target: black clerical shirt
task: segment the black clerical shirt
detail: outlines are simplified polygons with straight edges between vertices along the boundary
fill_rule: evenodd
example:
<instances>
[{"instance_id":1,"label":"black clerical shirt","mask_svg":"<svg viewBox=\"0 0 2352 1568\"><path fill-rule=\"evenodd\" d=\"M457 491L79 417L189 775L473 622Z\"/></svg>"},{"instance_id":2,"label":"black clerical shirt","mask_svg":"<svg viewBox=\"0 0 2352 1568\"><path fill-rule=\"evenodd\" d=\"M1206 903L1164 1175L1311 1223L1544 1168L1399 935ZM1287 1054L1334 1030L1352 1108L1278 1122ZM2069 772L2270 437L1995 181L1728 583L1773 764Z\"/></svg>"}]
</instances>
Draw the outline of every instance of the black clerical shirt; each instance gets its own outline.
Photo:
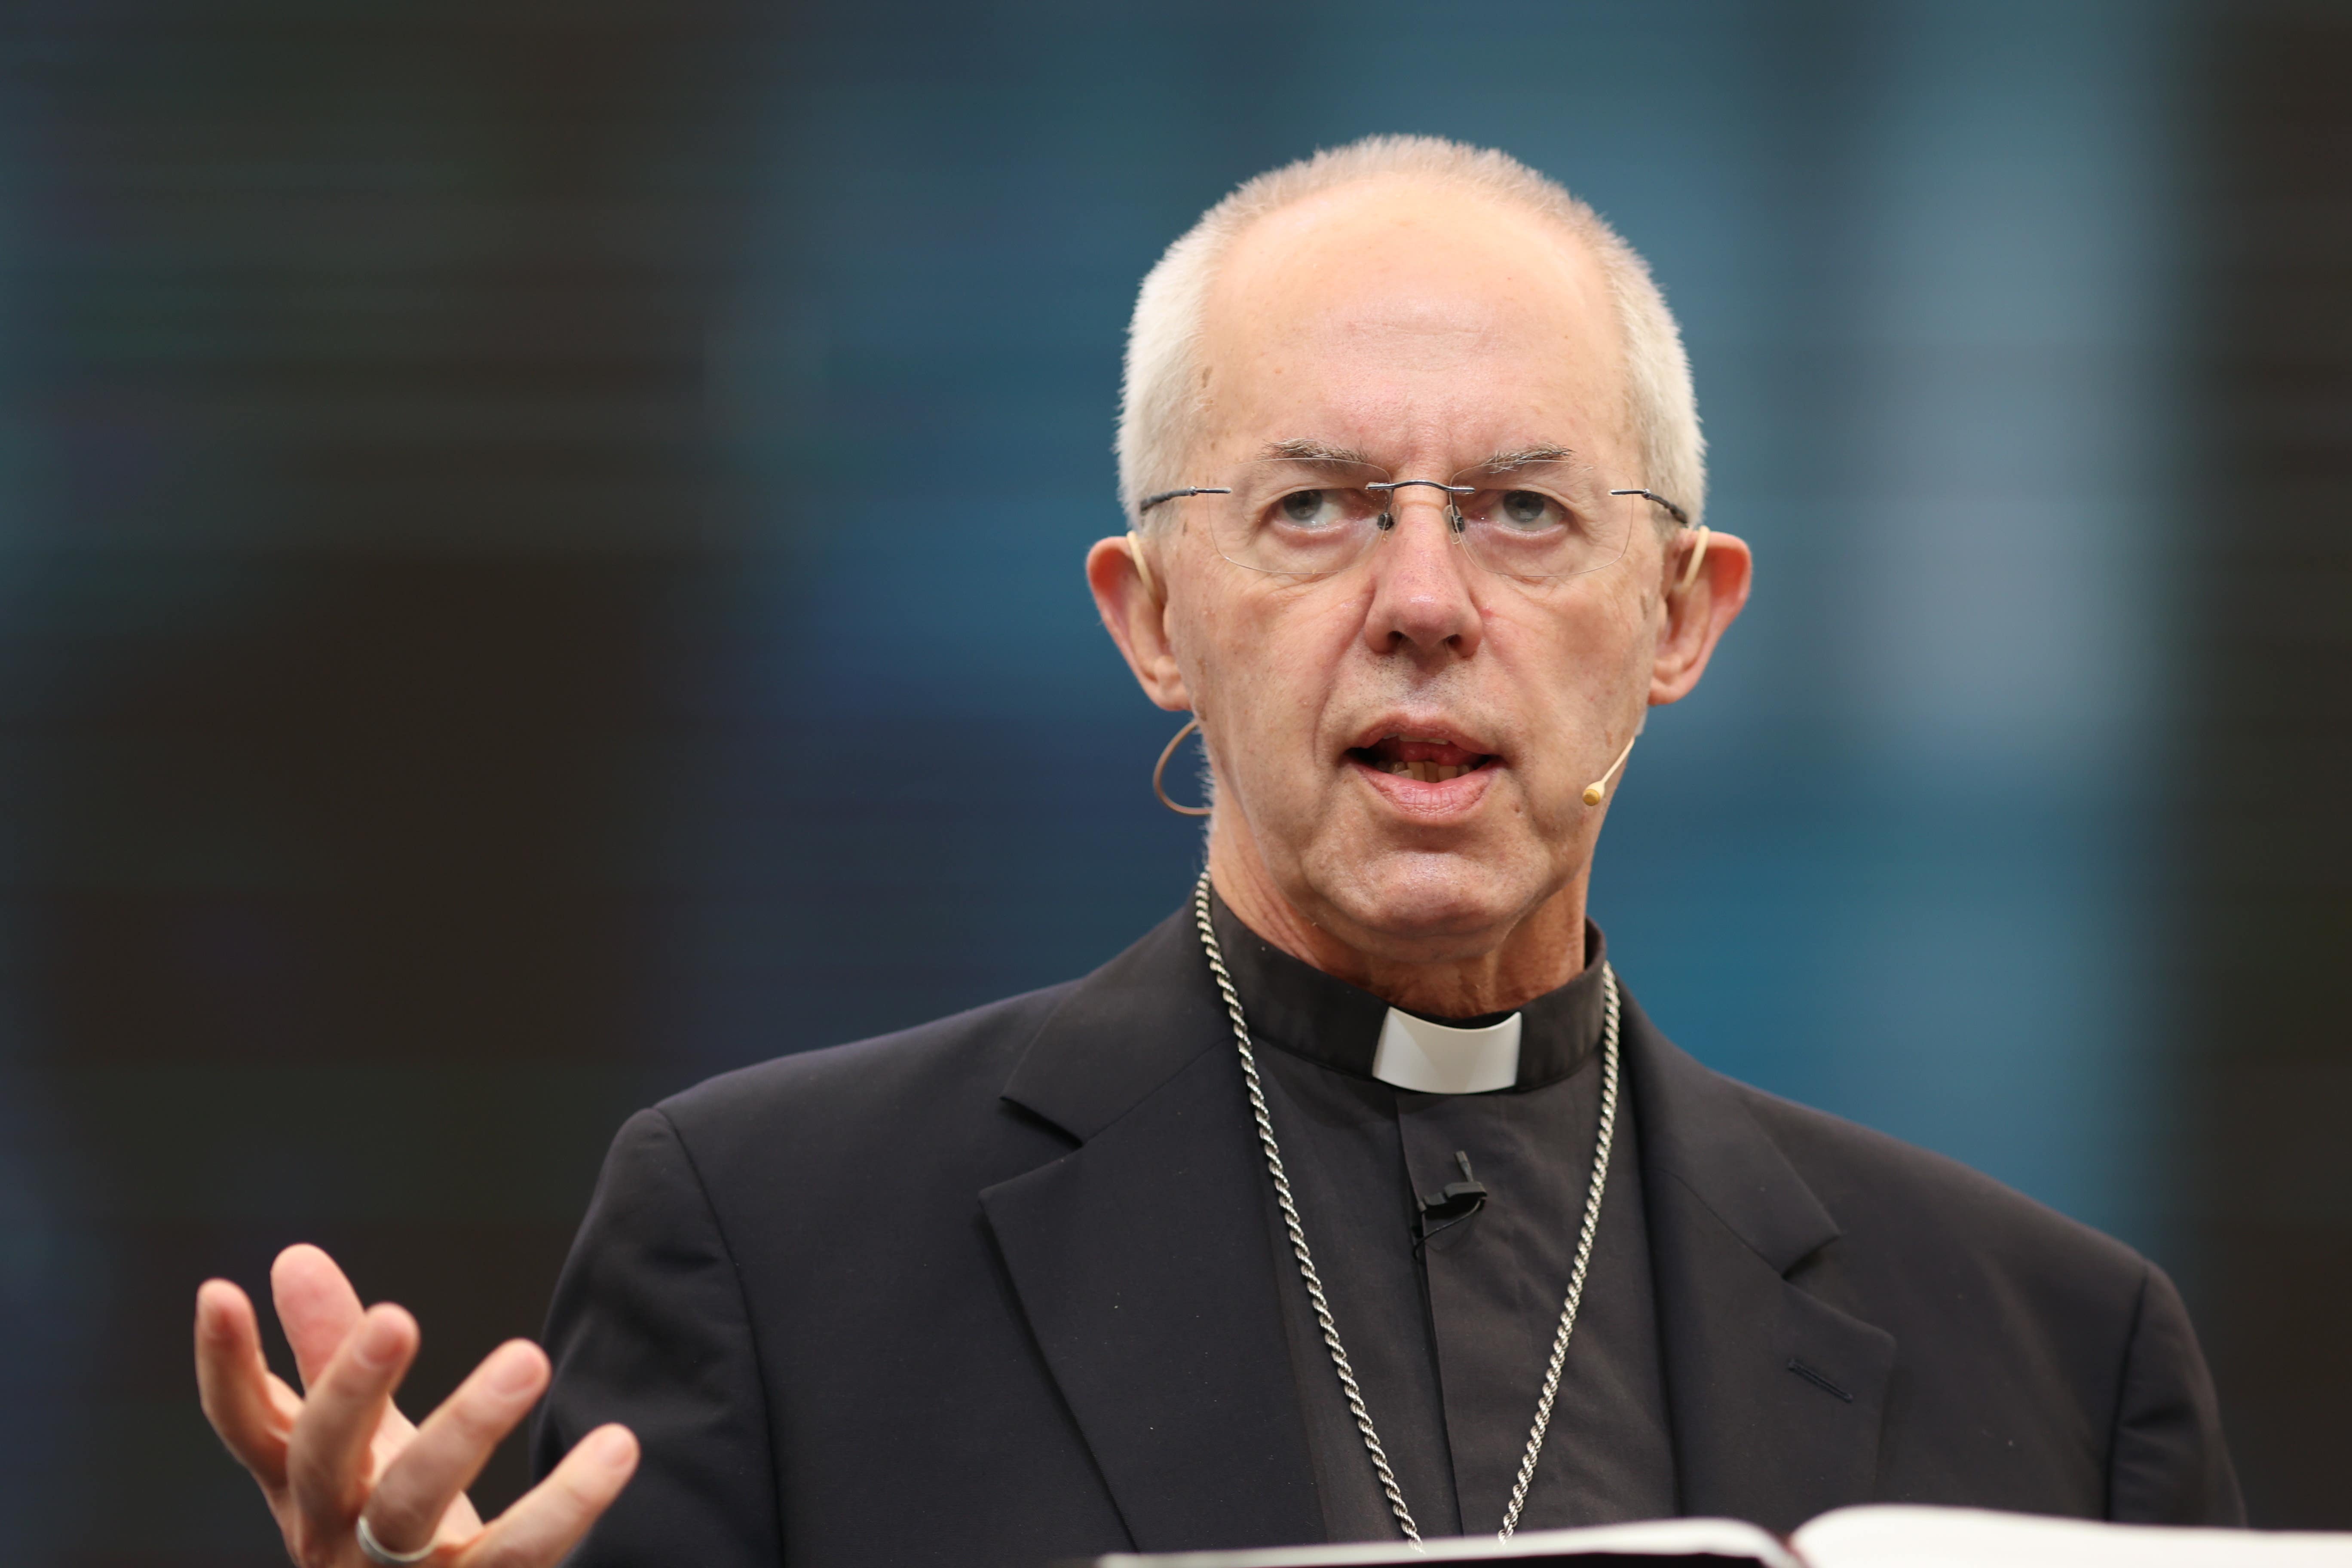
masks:
<instances>
[{"instance_id":1,"label":"black clerical shirt","mask_svg":"<svg viewBox=\"0 0 2352 1568\"><path fill-rule=\"evenodd\" d=\"M1254 1037L1277 1138L1336 1324L1407 1504L1424 1535L1489 1532L1499 1527L1526 1447L1586 1207L1598 1127L1604 947L1598 929L1587 926L1588 967L1572 982L1523 1007L1517 1082L1494 1093L1440 1095L1402 1091L1370 1076L1388 1005L1265 943L1218 901L1213 916ZM1622 1083L1611 1168L1589 1276L1546 1441L1519 1527L1538 1529L1668 1516L1678 1511L1630 1083ZM1329 1540L1393 1539L1398 1532L1312 1315L1267 1184L1266 1208L1296 1378ZM1416 1199L1463 1179L1463 1154L1489 1197L1470 1217L1419 1240ZM1443 1020L1473 1028L1499 1019Z\"/></svg>"}]
</instances>

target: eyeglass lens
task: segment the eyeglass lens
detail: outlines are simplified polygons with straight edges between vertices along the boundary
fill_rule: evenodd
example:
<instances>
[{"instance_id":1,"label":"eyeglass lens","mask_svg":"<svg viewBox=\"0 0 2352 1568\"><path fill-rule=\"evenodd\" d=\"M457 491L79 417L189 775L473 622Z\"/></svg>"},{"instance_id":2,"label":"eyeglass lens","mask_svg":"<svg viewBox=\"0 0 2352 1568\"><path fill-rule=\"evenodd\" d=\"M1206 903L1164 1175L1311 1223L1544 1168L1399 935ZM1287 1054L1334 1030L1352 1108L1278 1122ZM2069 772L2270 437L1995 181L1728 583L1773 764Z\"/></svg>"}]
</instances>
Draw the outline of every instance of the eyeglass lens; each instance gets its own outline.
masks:
<instances>
[{"instance_id":1,"label":"eyeglass lens","mask_svg":"<svg viewBox=\"0 0 2352 1568\"><path fill-rule=\"evenodd\" d=\"M1622 554L1642 500L1613 495L1589 466L1564 459L1474 468L1454 477L1444 489L1423 481L1396 481L1377 468L1273 458L1251 464L1231 481L1231 494L1192 497L1184 503L1210 521L1219 552L1238 565L1294 579L1327 576L1352 564L1383 534L1411 521L1435 521L1447 529L1479 564L1497 574L1527 580L1573 576L1608 565Z\"/></svg>"}]
</instances>

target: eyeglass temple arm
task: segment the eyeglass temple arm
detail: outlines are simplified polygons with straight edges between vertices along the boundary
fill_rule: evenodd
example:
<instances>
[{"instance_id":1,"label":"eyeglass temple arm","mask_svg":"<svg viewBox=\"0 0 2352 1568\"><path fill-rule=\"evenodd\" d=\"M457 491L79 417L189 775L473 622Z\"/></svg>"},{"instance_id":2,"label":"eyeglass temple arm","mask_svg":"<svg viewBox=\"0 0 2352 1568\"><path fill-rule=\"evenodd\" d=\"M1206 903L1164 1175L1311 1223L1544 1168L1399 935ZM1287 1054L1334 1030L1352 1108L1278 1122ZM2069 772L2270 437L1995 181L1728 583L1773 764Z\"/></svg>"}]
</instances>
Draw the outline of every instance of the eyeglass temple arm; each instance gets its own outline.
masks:
<instances>
[{"instance_id":1,"label":"eyeglass temple arm","mask_svg":"<svg viewBox=\"0 0 2352 1568\"><path fill-rule=\"evenodd\" d=\"M1202 494L1230 494L1230 489L1194 487L1160 492L1142 499L1136 507L1138 517L1161 503L1170 500ZM1130 530L1128 539L1128 548L1148 593L1157 598L1158 590L1139 536ZM1183 811L1189 808L1177 807L1171 803L1172 809Z\"/></svg>"},{"instance_id":2,"label":"eyeglass temple arm","mask_svg":"<svg viewBox=\"0 0 2352 1568\"><path fill-rule=\"evenodd\" d=\"M1648 500L1663 507L1683 527L1691 527L1689 516L1684 509L1672 500L1646 488L1612 489L1609 493L1614 496L1638 496Z\"/></svg>"},{"instance_id":3,"label":"eyeglass temple arm","mask_svg":"<svg viewBox=\"0 0 2352 1568\"><path fill-rule=\"evenodd\" d=\"M1173 489L1149 496L1138 502L1137 510L1139 515L1167 500L1198 495L1232 493L1230 489L1196 487Z\"/></svg>"},{"instance_id":4,"label":"eyeglass temple arm","mask_svg":"<svg viewBox=\"0 0 2352 1568\"><path fill-rule=\"evenodd\" d=\"M1706 555L1709 531L1703 526L1696 530L1696 543L1674 592L1686 592L1696 581ZM1643 497L1664 508L1681 526L1687 529L1692 526L1686 512L1675 502L1646 489L1633 488L1611 490L1612 495L1627 495Z\"/></svg>"}]
</instances>

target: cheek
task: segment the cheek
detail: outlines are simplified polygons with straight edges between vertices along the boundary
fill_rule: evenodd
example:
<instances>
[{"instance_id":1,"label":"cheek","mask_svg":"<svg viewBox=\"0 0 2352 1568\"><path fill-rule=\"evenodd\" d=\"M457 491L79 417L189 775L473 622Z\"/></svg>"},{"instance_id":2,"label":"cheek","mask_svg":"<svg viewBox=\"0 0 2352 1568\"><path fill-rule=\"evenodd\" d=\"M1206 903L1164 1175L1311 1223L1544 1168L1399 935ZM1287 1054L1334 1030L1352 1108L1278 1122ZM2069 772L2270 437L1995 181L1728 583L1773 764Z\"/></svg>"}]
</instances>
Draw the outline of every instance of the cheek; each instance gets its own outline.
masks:
<instances>
[{"instance_id":1,"label":"cheek","mask_svg":"<svg viewBox=\"0 0 2352 1568\"><path fill-rule=\"evenodd\" d=\"M1198 617L1197 647L1202 655L1216 664L1227 681L1237 684L1286 672L1288 660L1320 660L1333 641L1332 633L1345 623L1344 608L1306 590L1220 561L1225 591L1204 606L1210 613Z\"/></svg>"},{"instance_id":2,"label":"cheek","mask_svg":"<svg viewBox=\"0 0 2352 1568\"><path fill-rule=\"evenodd\" d=\"M1652 632L1637 594L1624 594L1553 608L1532 603L1509 612L1487 614L1487 649L1518 691L1528 721L1537 730L1568 734L1612 725L1633 693L1646 690ZM1577 767L1578 746L1537 746L1529 753L1535 766Z\"/></svg>"},{"instance_id":3,"label":"cheek","mask_svg":"<svg viewBox=\"0 0 2352 1568\"><path fill-rule=\"evenodd\" d=\"M1202 700L1219 710L1220 724L1242 753L1228 760L1238 771L1318 751L1319 721L1342 682L1342 672L1361 625L1362 605L1278 589L1228 600L1219 616L1201 626L1197 645Z\"/></svg>"},{"instance_id":4,"label":"cheek","mask_svg":"<svg viewBox=\"0 0 2352 1568\"><path fill-rule=\"evenodd\" d=\"M1337 672L1354 639L1349 617L1317 605L1302 604L1281 607L1265 615L1239 619L1223 650L1248 690L1250 709L1265 721L1288 729L1311 721L1335 687Z\"/></svg>"}]
</instances>

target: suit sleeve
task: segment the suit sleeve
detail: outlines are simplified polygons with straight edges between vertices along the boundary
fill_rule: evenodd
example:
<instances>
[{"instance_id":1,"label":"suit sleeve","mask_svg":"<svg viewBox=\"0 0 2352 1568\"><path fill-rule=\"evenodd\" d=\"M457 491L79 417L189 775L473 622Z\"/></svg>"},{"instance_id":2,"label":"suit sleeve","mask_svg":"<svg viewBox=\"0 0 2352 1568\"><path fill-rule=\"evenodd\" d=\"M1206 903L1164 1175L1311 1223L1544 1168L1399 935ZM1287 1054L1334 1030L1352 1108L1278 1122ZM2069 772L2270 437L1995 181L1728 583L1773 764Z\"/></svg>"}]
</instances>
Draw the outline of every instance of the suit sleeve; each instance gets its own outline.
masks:
<instances>
[{"instance_id":1,"label":"suit sleeve","mask_svg":"<svg viewBox=\"0 0 2352 1568\"><path fill-rule=\"evenodd\" d=\"M635 1478L569 1561L577 1568L640 1568L648 1563L693 1563L698 1568L776 1568L782 1561L762 1377L738 1272L691 1159L670 1119L657 1110L639 1112L618 1133L554 1295L546 1335L554 1377L532 1434L533 1472L543 1476L588 1430L615 1420L635 1431L644 1456Z\"/></svg>"},{"instance_id":2,"label":"suit sleeve","mask_svg":"<svg viewBox=\"0 0 2352 1568\"><path fill-rule=\"evenodd\" d=\"M2118 1521L2197 1525L2244 1525L2246 1514L2221 1426L2215 1388L2183 1303L2171 1281L2160 1269L2149 1266L2126 1354L2110 1452L2107 1517Z\"/></svg>"}]
</instances>

